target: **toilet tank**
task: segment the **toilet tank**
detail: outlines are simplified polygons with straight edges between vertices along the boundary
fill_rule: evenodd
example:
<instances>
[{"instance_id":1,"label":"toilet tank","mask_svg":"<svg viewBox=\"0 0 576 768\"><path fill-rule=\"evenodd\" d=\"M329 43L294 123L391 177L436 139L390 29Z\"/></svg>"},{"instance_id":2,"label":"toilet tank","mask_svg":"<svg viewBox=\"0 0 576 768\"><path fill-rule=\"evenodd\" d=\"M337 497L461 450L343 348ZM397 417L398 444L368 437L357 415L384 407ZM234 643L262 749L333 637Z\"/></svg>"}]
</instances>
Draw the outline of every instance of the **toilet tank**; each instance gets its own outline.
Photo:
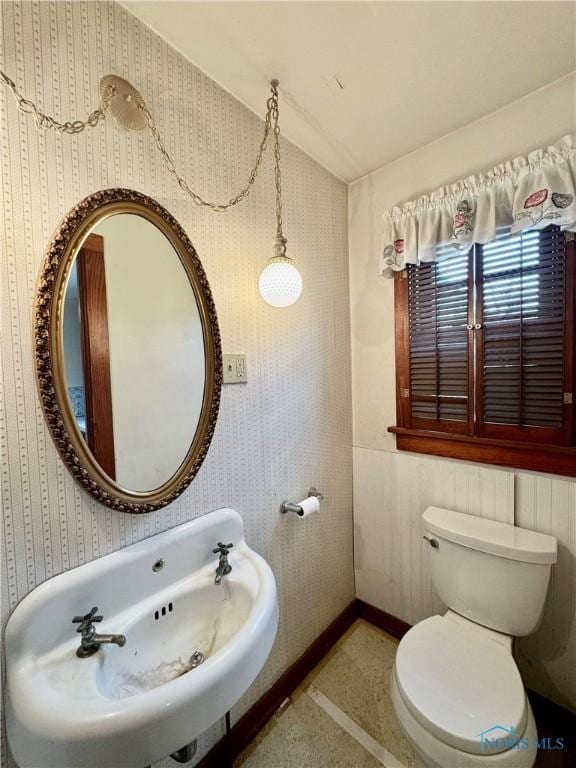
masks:
<instances>
[{"instance_id":1,"label":"toilet tank","mask_svg":"<svg viewBox=\"0 0 576 768\"><path fill-rule=\"evenodd\" d=\"M557 543L554 537L503 523L436 507L428 507L423 515L424 537L428 539L432 580L438 594L444 603L455 612L479 624L513 636L527 635L535 631L542 618L552 565L557 559Z\"/></svg>"}]
</instances>

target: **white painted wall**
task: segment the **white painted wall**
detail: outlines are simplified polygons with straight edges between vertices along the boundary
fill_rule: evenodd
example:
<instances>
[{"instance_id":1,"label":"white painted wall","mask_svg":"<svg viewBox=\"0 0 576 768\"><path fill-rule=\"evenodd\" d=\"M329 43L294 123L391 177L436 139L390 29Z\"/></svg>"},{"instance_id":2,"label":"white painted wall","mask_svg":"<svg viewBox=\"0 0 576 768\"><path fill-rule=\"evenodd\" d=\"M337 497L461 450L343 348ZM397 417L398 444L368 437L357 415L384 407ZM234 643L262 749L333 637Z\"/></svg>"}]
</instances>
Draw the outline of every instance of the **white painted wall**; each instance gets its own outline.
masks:
<instances>
[{"instance_id":1,"label":"white painted wall","mask_svg":"<svg viewBox=\"0 0 576 768\"><path fill-rule=\"evenodd\" d=\"M151 490L163 484L176 472L191 445L201 412L205 375L203 333L195 297L184 268L175 250L161 231L143 217L131 214L109 216L92 230L103 237L110 350L110 361L116 480L122 487L139 491Z\"/></svg>"},{"instance_id":2,"label":"white painted wall","mask_svg":"<svg viewBox=\"0 0 576 768\"><path fill-rule=\"evenodd\" d=\"M442 608L432 592L419 520L424 507L432 503L544 531L559 537L560 551L544 623L537 634L516 644L519 662L528 684L564 705L576 709L576 483L571 480L396 452L394 437L386 431L395 421L393 281L377 277L381 214L387 208L553 141L576 128L575 75L568 76L489 116L388 165L349 187L349 240L351 296L356 587L360 598L412 624Z\"/></svg>"}]
</instances>

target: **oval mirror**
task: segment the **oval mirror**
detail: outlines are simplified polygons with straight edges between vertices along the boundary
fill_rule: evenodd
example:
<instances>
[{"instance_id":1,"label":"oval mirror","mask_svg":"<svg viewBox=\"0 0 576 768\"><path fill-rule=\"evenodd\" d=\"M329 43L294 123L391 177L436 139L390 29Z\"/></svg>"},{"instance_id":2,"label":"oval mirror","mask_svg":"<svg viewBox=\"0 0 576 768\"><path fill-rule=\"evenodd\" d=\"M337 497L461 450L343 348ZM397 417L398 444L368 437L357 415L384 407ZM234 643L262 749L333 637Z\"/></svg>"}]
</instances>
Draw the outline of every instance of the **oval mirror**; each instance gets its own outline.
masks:
<instances>
[{"instance_id":1,"label":"oval mirror","mask_svg":"<svg viewBox=\"0 0 576 768\"><path fill-rule=\"evenodd\" d=\"M57 447L72 474L97 499L108 506L125 512L148 512L170 503L185 489L199 469L211 441L218 410L222 377L220 339L214 304L204 270L190 241L175 219L154 200L131 190L118 189L101 191L83 200L66 216L47 249L36 299L35 322L37 375L44 412Z\"/></svg>"}]
</instances>

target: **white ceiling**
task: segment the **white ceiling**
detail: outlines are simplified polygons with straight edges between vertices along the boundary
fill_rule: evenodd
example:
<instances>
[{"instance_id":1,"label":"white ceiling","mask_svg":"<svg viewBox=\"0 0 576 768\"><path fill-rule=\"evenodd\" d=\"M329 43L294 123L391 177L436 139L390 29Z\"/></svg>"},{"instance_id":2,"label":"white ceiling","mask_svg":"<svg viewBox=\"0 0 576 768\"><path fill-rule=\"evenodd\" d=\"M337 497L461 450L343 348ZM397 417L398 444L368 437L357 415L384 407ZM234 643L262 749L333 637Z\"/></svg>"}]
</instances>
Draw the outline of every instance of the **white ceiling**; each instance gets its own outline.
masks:
<instances>
[{"instance_id":1,"label":"white ceiling","mask_svg":"<svg viewBox=\"0 0 576 768\"><path fill-rule=\"evenodd\" d=\"M263 114L270 78L280 79L282 133L343 180L351 181L513 101L576 69L575 52L575 5L571 2L305 2L214 2L123 0L124 5L212 78L259 115Z\"/></svg>"}]
</instances>

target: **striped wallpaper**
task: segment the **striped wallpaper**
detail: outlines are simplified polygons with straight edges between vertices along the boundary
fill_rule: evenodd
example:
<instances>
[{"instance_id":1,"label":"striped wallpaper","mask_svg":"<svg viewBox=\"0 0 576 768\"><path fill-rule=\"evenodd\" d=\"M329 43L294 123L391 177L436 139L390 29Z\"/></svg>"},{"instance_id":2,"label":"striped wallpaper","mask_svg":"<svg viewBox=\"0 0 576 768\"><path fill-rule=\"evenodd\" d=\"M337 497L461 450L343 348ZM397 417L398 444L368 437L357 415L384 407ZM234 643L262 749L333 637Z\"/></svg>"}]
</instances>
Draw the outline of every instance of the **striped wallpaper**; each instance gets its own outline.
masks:
<instances>
[{"instance_id":1,"label":"striped wallpaper","mask_svg":"<svg viewBox=\"0 0 576 768\"><path fill-rule=\"evenodd\" d=\"M14 606L37 585L56 574L219 507L232 506L244 516L248 543L270 561L278 580L281 622L275 649L258 680L233 712L233 720L259 697L354 597L352 552L350 354L347 246L347 193L346 186L288 142L282 141L286 237L304 279L304 293L296 306L279 311L263 303L257 293L257 276L272 251L275 230L273 170L269 154L250 198L226 216L195 207L167 173L148 133L123 131L111 119L74 137L37 132L32 119L19 113L4 88L0 91L2 227L2 399L0 422L2 461L2 627ZM62 216L81 198L101 188L128 186L158 199L184 226L207 270L219 315L224 351L247 353L248 385L225 387L215 437L203 467L186 493L166 509L144 516L121 515L101 507L77 486L59 459L44 422L35 387L32 340L31 310L36 280L45 245ZM263 123L115 2L6 2L2 1L1 64L22 91L48 113L66 119L86 116L97 106L99 78L110 71L127 78L141 90L178 165L195 188L211 199L227 199L245 183L259 144ZM279 505L284 498L300 498L313 483L326 495L321 514L302 522L280 518ZM201 740L200 755L222 734L218 724ZM268 83L262 83L262 108L268 95Z\"/></svg>"}]
</instances>

